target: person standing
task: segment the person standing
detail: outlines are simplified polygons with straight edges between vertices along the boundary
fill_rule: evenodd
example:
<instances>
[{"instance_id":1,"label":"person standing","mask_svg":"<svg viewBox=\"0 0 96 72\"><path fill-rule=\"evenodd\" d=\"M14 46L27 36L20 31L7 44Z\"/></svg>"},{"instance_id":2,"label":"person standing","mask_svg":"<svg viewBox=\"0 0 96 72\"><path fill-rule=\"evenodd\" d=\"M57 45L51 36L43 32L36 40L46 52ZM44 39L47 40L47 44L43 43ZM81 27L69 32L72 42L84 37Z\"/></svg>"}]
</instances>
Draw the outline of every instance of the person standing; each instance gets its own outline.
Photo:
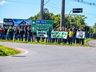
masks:
<instances>
[{"instance_id":1,"label":"person standing","mask_svg":"<svg viewBox=\"0 0 96 72\"><path fill-rule=\"evenodd\" d=\"M85 31L84 31L80 29L81 30L77 31L76 36L78 45L79 44L80 44L84 45L85 35Z\"/></svg>"},{"instance_id":2,"label":"person standing","mask_svg":"<svg viewBox=\"0 0 96 72\"><path fill-rule=\"evenodd\" d=\"M18 40L19 36L19 29L20 28L16 27L15 32L15 40Z\"/></svg>"},{"instance_id":3,"label":"person standing","mask_svg":"<svg viewBox=\"0 0 96 72\"><path fill-rule=\"evenodd\" d=\"M0 39L2 39L3 28L0 27Z\"/></svg>"},{"instance_id":4,"label":"person standing","mask_svg":"<svg viewBox=\"0 0 96 72\"><path fill-rule=\"evenodd\" d=\"M31 38L33 42L33 39L31 29L30 27L27 28L28 32L28 42L31 42Z\"/></svg>"},{"instance_id":5,"label":"person standing","mask_svg":"<svg viewBox=\"0 0 96 72\"><path fill-rule=\"evenodd\" d=\"M24 31L25 41L29 40L28 39L28 30L26 26L24 29Z\"/></svg>"},{"instance_id":6,"label":"person standing","mask_svg":"<svg viewBox=\"0 0 96 72\"><path fill-rule=\"evenodd\" d=\"M7 38L8 33L7 35L8 28L6 27L3 28L2 39L4 40L8 39Z\"/></svg>"},{"instance_id":7,"label":"person standing","mask_svg":"<svg viewBox=\"0 0 96 72\"><path fill-rule=\"evenodd\" d=\"M24 29L25 28L21 27L20 32L20 40L23 41L24 37Z\"/></svg>"},{"instance_id":8,"label":"person standing","mask_svg":"<svg viewBox=\"0 0 96 72\"><path fill-rule=\"evenodd\" d=\"M8 32L8 40L13 40L13 35L14 31L12 27L9 27Z\"/></svg>"},{"instance_id":9,"label":"person standing","mask_svg":"<svg viewBox=\"0 0 96 72\"><path fill-rule=\"evenodd\" d=\"M67 37L65 40L63 37L63 41L65 45L67 42ZM62 31L67 32L68 32L67 28L63 28L65 29ZM68 38L68 35L67 36Z\"/></svg>"},{"instance_id":10,"label":"person standing","mask_svg":"<svg viewBox=\"0 0 96 72\"><path fill-rule=\"evenodd\" d=\"M71 44L72 44L72 41L74 32L71 30L73 29L69 29L68 36L68 43Z\"/></svg>"},{"instance_id":11,"label":"person standing","mask_svg":"<svg viewBox=\"0 0 96 72\"><path fill-rule=\"evenodd\" d=\"M85 32L82 30L80 30L80 36L81 36L80 40L80 44L84 45L85 36Z\"/></svg>"}]
</instances>

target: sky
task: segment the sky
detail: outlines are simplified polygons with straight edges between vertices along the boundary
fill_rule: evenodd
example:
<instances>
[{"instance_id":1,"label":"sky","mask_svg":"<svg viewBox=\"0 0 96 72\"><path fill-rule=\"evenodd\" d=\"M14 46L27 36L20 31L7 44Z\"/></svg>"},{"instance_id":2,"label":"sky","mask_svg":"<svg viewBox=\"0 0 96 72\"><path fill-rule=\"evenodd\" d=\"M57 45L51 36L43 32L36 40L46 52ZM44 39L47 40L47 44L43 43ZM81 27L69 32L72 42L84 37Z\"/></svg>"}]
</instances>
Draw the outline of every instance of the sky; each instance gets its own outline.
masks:
<instances>
[{"instance_id":1,"label":"sky","mask_svg":"<svg viewBox=\"0 0 96 72\"><path fill-rule=\"evenodd\" d=\"M34 16L35 15L39 12L40 12L40 1L42 0L0 0L0 22L4 21L3 20L3 18L11 18L22 19L26 19L30 17L30 16ZM65 0L66 2L65 7L66 5L65 13L68 14L70 14L68 13L72 14L72 12L70 13L70 11L74 8L83 8L83 13L81 13L81 14L86 16L87 18L86 17L85 22L88 24L86 25L92 26L96 21L96 6L89 5L81 3L79 3L73 0ZM60 14L61 12L61 0L50 0L49 1L46 5L46 3L48 0L45 0L45 8L48 8L49 11L54 13L55 14ZM96 3L96 0L91 0L92 4L93 2ZM91 1L89 0L83 0L89 2Z\"/></svg>"}]
</instances>

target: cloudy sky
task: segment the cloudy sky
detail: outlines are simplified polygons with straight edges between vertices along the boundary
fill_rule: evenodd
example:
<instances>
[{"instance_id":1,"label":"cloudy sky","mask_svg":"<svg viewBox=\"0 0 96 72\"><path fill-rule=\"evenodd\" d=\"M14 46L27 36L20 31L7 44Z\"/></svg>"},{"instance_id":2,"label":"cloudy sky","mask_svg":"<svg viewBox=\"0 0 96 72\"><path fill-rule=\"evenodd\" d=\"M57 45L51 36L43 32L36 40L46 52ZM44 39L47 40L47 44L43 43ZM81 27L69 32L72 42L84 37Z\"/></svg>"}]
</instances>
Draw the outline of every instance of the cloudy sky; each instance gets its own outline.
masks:
<instances>
[{"instance_id":1,"label":"cloudy sky","mask_svg":"<svg viewBox=\"0 0 96 72\"><path fill-rule=\"evenodd\" d=\"M2 5L6 3L6 1L4 0L0 0L0 5Z\"/></svg>"},{"instance_id":2,"label":"cloudy sky","mask_svg":"<svg viewBox=\"0 0 96 72\"><path fill-rule=\"evenodd\" d=\"M40 11L40 0L0 0L0 22L2 22L3 18L16 18L23 19L21 18L26 19L30 17L30 16L34 16L36 14ZM96 21L96 6L92 6L76 2L72 0L66 0L66 14L70 14L68 13L74 8L83 8L83 11L82 15L85 15L87 17L86 22L88 25L92 26ZM60 8L61 6L61 0L49 0L49 3L48 2L45 6L45 8L48 8L50 12L52 12L56 14L59 14L61 10ZM83 0L88 2L92 1L90 2L96 2L96 0ZM48 0L45 0L45 4L46 3Z\"/></svg>"}]
</instances>

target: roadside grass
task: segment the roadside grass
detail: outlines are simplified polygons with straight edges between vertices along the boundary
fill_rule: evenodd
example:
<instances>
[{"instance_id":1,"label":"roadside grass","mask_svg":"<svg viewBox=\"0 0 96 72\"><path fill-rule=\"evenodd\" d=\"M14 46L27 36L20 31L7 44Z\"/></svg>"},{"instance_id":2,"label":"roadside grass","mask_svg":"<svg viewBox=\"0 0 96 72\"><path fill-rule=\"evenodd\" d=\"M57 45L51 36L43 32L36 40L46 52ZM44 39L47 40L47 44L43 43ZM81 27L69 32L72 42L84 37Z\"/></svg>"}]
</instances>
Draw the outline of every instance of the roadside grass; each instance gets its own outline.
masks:
<instances>
[{"instance_id":1,"label":"roadside grass","mask_svg":"<svg viewBox=\"0 0 96 72\"><path fill-rule=\"evenodd\" d=\"M5 42L11 42L24 43L37 44L52 45L57 45L68 46L88 46L87 42L88 44L88 41L94 40L95 39L87 38L89 39L85 39L84 44L85 45L73 43L72 45L69 45L68 42L65 44L63 42L59 43L55 42L51 43L53 42L46 42L46 40L45 38L43 43L41 39L40 40L38 43L36 40L33 42L28 42L24 40L25 41L13 40L0 40L0 41Z\"/></svg>"},{"instance_id":2,"label":"roadside grass","mask_svg":"<svg viewBox=\"0 0 96 72\"><path fill-rule=\"evenodd\" d=\"M8 47L2 46L0 45L0 56L8 56L18 54L21 52L19 51Z\"/></svg>"},{"instance_id":3,"label":"roadside grass","mask_svg":"<svg viewBox=\"0 0 96 72\"><path fill-rule=\"evenodd\" d=\"M85 41L84 45L74 43L71 45L67 44L69 43L64 44L63 42L59 43L55 42L51 43L53 42L46 42L46 38L43 43L41 39L38 43L36 40L33 42L28 42L24 40L23 42L18 40L0 40L2 42L12 42L23 43L36 44L49 45L56 45L69 46L84 46L85 47L89 45L87 43L92 40L95 40L93 39L87 38L89 39L85 39ZM19 51L11 48L5 47L0 45L0 56L6 56L18 54L21 52Z\"/></svg>"}]
</instances>

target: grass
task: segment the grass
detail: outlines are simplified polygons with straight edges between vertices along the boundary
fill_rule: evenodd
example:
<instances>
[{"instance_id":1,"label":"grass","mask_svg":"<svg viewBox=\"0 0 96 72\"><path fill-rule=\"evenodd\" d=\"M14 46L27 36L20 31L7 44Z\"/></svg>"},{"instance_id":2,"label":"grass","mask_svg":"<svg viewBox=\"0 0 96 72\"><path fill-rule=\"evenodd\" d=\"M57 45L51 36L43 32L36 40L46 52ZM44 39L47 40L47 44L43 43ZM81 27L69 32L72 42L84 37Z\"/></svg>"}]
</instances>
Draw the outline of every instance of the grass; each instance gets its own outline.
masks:
<instances>
[{"instance_id":1,"label":"grass","mask_svg":"<svg viewBox=\"0 0 96 72\"><path fill-rule=\"evenodd\" d=\"M58 44L57 42L51 43L53 42L48 43L47 44L45 39L43 43L41 39L38 43L36 40L34 42L30 42L24 41L23 42L18 40L14 41L16 40L0 40L0 41L7 42L11 42L24 43L36 44L40 44L51 45L58 45L69 46L88 46L87 42L88 44L88 41L93 40L95 39L93 39L87 38L89 39L85 39L85 41L84 45L74 43L71 45L69 45L67 42L66 44L62 43Z\"/></svg>"},{"instance_id":2,"label":"grass","mask_svg":"<svg viewBox=\"0 0 96 72\"><path fill-rule=\"evenodd\" d=\"M5 42L11 42L24 43L37 44L51 45L57 45L68 46L88 46L87 42L88 44L88 41L95 40L93 39L87 38L89 39L85 39L85 44L83 45L79 44L79 45L74 43L71 45L69 45L67 42L66 44L62 43L58 44L57 42L51 43L53 42L48 43L47 44L45 39L43 43L41 39L38 43L36 40L34 42L30 42L22 41L24 42L17 40L18 41L10 40L0 40L0 41ZM0 56L5 56L14 55L20 53L20 51L12 49L12 48L5 47L0 45Z\"/></svg>"},{"instance_id":3,"label":"grass","mask_svg":"<svg viewBox=\"0 0 96 72\"><path fill-rule=\"evenodd\" d=\"M20 51L10 48L6 47L0 45L0 56L5 56L14 55L20 53Z\"/></svg>"},{"instance_id":4,"label":"grass","mask_svg":"<svg viewBox=\"0 0 96 72\"><path fill-rule=\"evenodd\" d=\"M73 43L74 44L70 45L68 43L68 41L65 45L62 41L60 44L56 42L52 43L53 42L47 43L46 44L46 39L43 43L40 39L40 42L35 41L33 42L29 42L32 44L39 44L52 45L57 45L68 46L88 46L87 42L88 44L88 41L94 40L95 39L87 38L89 39L85 39L84 44L85 45ZM25 43L26 43L26 42L25 41Z\"/></svg>"}]
</instances>

